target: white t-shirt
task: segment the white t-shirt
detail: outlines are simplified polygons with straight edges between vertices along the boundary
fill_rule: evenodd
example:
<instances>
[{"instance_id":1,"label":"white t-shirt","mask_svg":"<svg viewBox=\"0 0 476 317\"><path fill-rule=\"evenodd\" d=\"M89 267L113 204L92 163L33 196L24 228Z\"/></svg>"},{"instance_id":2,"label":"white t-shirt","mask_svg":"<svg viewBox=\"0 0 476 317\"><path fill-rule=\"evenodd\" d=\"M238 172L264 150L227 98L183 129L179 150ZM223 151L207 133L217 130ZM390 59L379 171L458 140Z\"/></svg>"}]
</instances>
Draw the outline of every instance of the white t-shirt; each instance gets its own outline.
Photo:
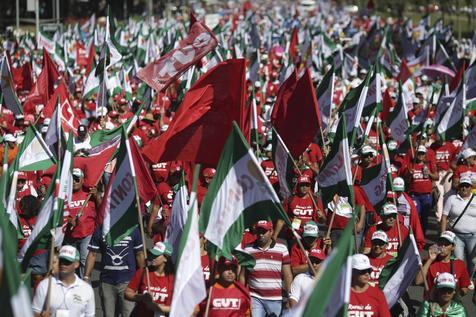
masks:
<instances>
[{"instance_id":1,"label":"white t-shirt","mask_svg":"<svg viewBox=\"0 0 476 317\"><path fill-rule=\"evenodd\" d=\"M452 226L458 218L468 203L470 198L464 199L458 194L454 194L449 196L444 205L443 214L448 216L448 223ZM455 233L476 233L476 197L474 197L471 202L464 214L453 229Z\"/></svg>"},{"instance_id":2,"label":"white t-shirt","mask_svg":"<svg viewBox=\"0 0 476 317\"><path fill-rule=\"evenodd\" d=\"M52 276L52 284L50 300L51 316L87 317L91 317L95 316L95 304L94 293L92 287L75 275L76 280L71 286L65 286L62 281ZM45 278L38 286L32 303L33 311L39 313L41 312L47 295L48 287L48 278Z\"/></svg>"},{"instance_id":3,"label":"white t-shirt","mask_svg":"<svg viewBox=\"0 0 476 317\"><path fill-rule=\"evenodd\" d=\"M290 299L292 299L297 302L299 302L303 295L310 289L314 286L315 281L313 277L309 271L308 272L302 273L297 275L293 281L291 285L290 295Z\"/></svg>"}]
</instances>

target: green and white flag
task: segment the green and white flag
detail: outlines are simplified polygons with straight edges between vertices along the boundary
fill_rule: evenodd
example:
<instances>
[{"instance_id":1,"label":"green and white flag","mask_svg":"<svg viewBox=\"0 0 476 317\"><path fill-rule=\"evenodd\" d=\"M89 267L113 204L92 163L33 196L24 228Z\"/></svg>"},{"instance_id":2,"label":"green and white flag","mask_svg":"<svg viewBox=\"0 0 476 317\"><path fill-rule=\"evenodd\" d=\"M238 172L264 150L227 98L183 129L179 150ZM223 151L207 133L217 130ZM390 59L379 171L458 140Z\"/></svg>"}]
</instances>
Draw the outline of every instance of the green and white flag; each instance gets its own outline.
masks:
<instances>
[{"instance_id":1,"label":"green and white flag","mask_svg":"<svg viewBox=\"0 0 476 317\"><path fill-rule=\"evenodd\" d=\"M201 256L198 217L198 206L196 190L200 168L195 168L194 181L190 201L189 209L186 223L181 236L178 251L174 289L170 312L170 317L192 316L196 305L202 302L207 296L205 281L203 277L203 271L201 263Z\"/></svg>"},{"instance_id":2,"label":"green and white flag","mask_svg":"<svg viewBox=\"0 0 476 317\"><path fill-rule=\"evenodd\" d=\"M107 80L106 85L108 90L108 94L111 96L114 96L121 93L122 92L124 88L122 87L121 82L118 76L118 75L117 71L116 73L108 77Z\"/></svg>"},{"instance_id":3,"label":"green and white flag","mask_svg":"<svg viewBox=\"0 0 476 317\"><path fill-rule=\"evenodd\" d=\"M337 193L341 196L349 198L350 203L353 200L352 189L353 182L352 177L350 153L346 130L346 123L345 116L342 116L339 121L335 137L330 150L320 170L318 177L319 186L322 190L324 201L328 202L332 201L333 195Z\"/></svg>"},{"instance_id":4,"label":"green and white flag","mask_svg":"<svg viewBox=\"0 0 476 317\"><path fill-rule=\"evenodd\" d=\"M294 173L294 168L293 159L288 149L282 139L274 128L272 130L272 152L274 164L276 169L280 187L280 194L283 199L286 199L292 196L293 189L293 185L292 180Z\"/></svg>"},{"instance_id":5,"label":"green and white flag","mask_svg":"<svg viewBox=\"0 0 476 317\"><path fill-rule=\"evenodd\" d=\"M331 114L333 98L334 88L335 74L334 67L333 65L325 75L316 89L316 96L318 101L318 105L321 116L321 122L323 130L326 130L328 127Z\"/></svg>"},{"instance_id":6,"label":"green and white flag","mask_svg":"<svg viewBox=\"0 0 476 317\"><path fill-rule=\"evenodd\" d=\"M91 99L94 94L98 94L99 91L100 81L99 77L96 74L96 63L97 62L93 61L93 64L89 73L86 79L85 86L84 84L82 98L85 99Z\"/></svg>"},{"instance_id":7,"label":"green and white flag","mask_svg":"<svg viewBox=\"0 0 476 317\"><path fill-rule=\"evenodd\" d=\"M354 220L349 221L336 246L322 264L313 287L308 293L304 294L303 300L299 301L298 305L289 312L285 317L313 317L318 316L323 317L346 316L350 299L352 271L351 257L353 252L354 240L352 234L354 227Z\"/></svg>"},{"instance_id":8,"label":"green and white flag","mask_svg":"<svg viewBox=\"0 0 476 317\"><path fill-rule=\"evenodd\" d=\"M442 140L447 140L458 139L462 137L463 129L463 123L465 115L466 91L464 81L463 79L458 89L456 96L453 100L450 106L443 116L438 124L437 129L438 134Z\"/></svg>"},{"instance_id":9,"label":"green and white flag","mask_svg":"<svg viewBox=\"0 0 476 317\"><path fill-rule=\"evenodd\" d=\"M366 117L370 116L374 113L375 109L382 109L382 96L381 85L382 79L381 68L379 64L380 63L376 63L372 70L372 76L369 85L366 98L364 103L361 115Z\"/></svg>"},{"instance_id":10,"label":"green and white flag","mask_svg":"<svg viewBox=\"0 0 476 317\"><path fill-rule=\"evenodd\" d=\"M116 158L116 165L103 198L100 210L100 214L104 215L104 219L102 229L102 233L108 245L114 245L130 234L138 225L138 213L136 200L137 191L136 176L131 154L129 142L123 127L121 141Z\"/></svg>"},{"instance_id":11,"label":"green and white flag","mask_svg":"<svg viewBox=\"0 0 476 317\"><path fill-rule=\"evenodd\" d=\"M2 308L2 316L12 316L33 317L32 306L28 288L29 286L24 285L21 280L20 269L16 260L17 245L16 236L10 235L8 220L0 214L0 270L2 273L3 278L0 284L0 304ZM4 205L0 205L0 213L3 214L4 210Z\"/></svg>"},{"instance_id":12,"label":"green and white flag","mask_svg":"<svg viewBox=\"0 0 476 317\"><path fill-rule=\"evenodd\" d=\"M18 99L16 94L12 77L8 60L5 52L1 63L0 80L0 95L4 98L2 103L0 99L0 106L2 104L16 115L19 114L23 114L23 110L21 105Z\"/></svg>"},{"instance_id":13,"label":"green and white flag","mask_svg":"<svg viewBox=\"0 0 476 317\"><path fill-rule=\"evenodd\" d=\"M416 242L412 232L410 231L396 257L390 260L383 269L379 278L379 286L383 291L386 298L388 306L392 307L405 292L412 283L422 264Z\"/></svg>"},{"instance_id":14,"label":"green and white flag","mask_svg":"<svg viewBox=\"0 0 476 317\"><path fill-rule=\"evenodd\" d=\"M38 43L37 41L38 50L44 49L53 56L55 53L55 42L51 37L50 39L47 35L40 31L38 34Z\"/></svg>"},{"instance_id":15,"label":"green and white flag","mask_svg":"<svg viewBox=\"0 0 476 317\"><path fill-rule=\"evenodd\" d=\"M123 74L123 89L125 93L125 99L130 102L132 101L132 89L129 76L131 68L127 69L124 69L122 70Z\"/></svg>"},{"instance_id":16,"label":"green and white flag","mask_svg":"<svg viewBox=\"0 0 476 317\"><path fill-rule=\"evenodd\" d=\"M45 170L56 164L56 160L40 134L33 126L29 126L24 138L24 139L19 148L18 154L16 158L16 167L18 171L30 171Z\"/></svg>"},{"instance_id":17,"label":"green and white flag","mask_svg":"<svg viewBox=\"0 0 476 317\"><path fill-rule=\"evenodd\" d=\"M466 92L466 113L468 113L468 111L475 110L476 108L476 62L473 62L466 70L464 75Z\"/></svg>"},{"instance_id":18,"label":"green and white flag","mask_svg":"<svg viewBox=\"0 0 476 317\"><path fill-rule=\"evenodd\" d=\"M226 142L218 164L216 173L202 202L200 218L200 231L205 233L205 237L220 249L225 257L230 257L236 246L242 242L243 231L258 221L264 219L283 219L290 228L291 224L281 205L278 197L252 151L240 131L239 127L233 122L233 128Z\"/></svg>"}]
</instances>

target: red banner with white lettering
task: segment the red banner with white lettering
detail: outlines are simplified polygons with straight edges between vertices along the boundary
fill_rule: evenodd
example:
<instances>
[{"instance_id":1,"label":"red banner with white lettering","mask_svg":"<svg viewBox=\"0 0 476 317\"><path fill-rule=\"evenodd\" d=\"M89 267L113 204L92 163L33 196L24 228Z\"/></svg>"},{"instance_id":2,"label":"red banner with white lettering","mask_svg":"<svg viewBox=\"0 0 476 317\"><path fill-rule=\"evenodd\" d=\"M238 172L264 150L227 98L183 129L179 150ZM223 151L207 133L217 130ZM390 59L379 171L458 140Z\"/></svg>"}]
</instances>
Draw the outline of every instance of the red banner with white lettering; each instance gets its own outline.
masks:
<instances>
[{"instance_id":1,"label":"red banner with white lettering","mask_svg":"<svg viewBox=\"0 0 476 317\"><path fill-rule=\"evenodd\" d=\"M169 52L159 59L139 70L136 76L150 86L158 91L166 89L175 78L179 76L194 64L211 51L217 46L217 40L213 33L203 24L197 21L192 26L188 36L185 40L181 41L179 47Z\"/></svg>"}]
</instances>

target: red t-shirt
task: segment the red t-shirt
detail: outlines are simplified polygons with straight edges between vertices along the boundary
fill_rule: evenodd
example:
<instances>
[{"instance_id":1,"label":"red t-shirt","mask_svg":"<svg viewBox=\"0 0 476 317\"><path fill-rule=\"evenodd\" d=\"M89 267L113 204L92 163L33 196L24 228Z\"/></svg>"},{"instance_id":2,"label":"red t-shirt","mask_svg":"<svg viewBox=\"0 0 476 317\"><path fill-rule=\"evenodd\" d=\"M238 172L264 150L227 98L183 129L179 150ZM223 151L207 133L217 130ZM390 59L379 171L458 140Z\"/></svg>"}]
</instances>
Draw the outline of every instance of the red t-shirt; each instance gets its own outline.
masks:
<instances>
[{"instance_id":1,"label":"red t-shirt","mask_svg":"<svg viewBox=\"0 0 476 317\"><path fill-rule=\"evenodd\" d=\"M276 169L275 170L274 162L271 160L266 160L261 162L261 167L270 181L271 184L273 185L279 182Z\"/></svg>"},{"instance_id":2,"label":"red t-shirt","mask_svg":"<svg viewBox=\"0 0 476 317\"><path fill-rule=\"evenodd\" d=\"M148 293L150 293L154 302L160 304L168 306L171 306L174 284L174 276L171 274L164 276L159 276L153 272L149 272L150 286ZM137 291L138 294L144 294L147 290L147 280L145 275L146 273L142 267L141 269L137 270L133 278L129 283L128 288ZM138 316L154 316L154 312L148 310L142 303L138 303Z\"/></svg>"},{"instance_id":3,"label":"red t-shirt","mask_svg":"<svg viewBox=\"0 0 476 317\"><path fill-rule=\"evenodd\" d=\"M393 258L394 257L387 253L384 257L380 258L373 258L369 256L370 263L372 268L372 271L370 275L370 282L372 286L377 286L379 283L379 277L383 269L389 260Z\"/></svg>"},{"instance_id":4,"label":"red t-shirt","mask_svg":"<svg viewBox=\"0 0 476 317\"><path fill-rule=\"evenodd\" d=\"M159 163L151 165L152 176L156 182L163 182L167 180L168 174L169 173L168 168L168 162L159 162Z\"/></svg>"},{"instance_id":5,"label":"red t-shirt","mask_svg":"<svg viewBox=\"0 0 476 317\"><path fill-rule=\"evenodd\" d=\"M297 243L295 243L292 248L291 251L291 267L301 266L299 265L307 264L307 260L305 255L302 249L301 249ZM323 240L322 239L318 239L316 244L315 247L319 248L322 250L324 246ZM306 252L308 252L307 249Z\"/></svg>"},{"instance_id":6,"label":"red t-shirt","mask_svg":"<svg viewBox=\"0 0 476 317\"><path fill-rule=\"evenodd\" d=\"M451 161L455 158L456 152L456 147L450 142L445 142L441 146L437 146L434 142L430 147L435 153L435 155L436 165L439 171L446 171L450 169L450 165Z\"/></svg>"},{"instance_id":7,"label":"red t-shirt","mask_svg":"<svg viewBox=\"0 0 476 317\"><path fill-rule=\"evenodd\" d=\"M387 248L387 253L395 257L398 253L399 247L399 243L398 228L396 222L390 229L386 229L380 224L374 226L370 226L365 236L365 240L364 245L365 248L371 248L371 239L372 235L375 231L380 230L384 231L387 235L388 239ZM408 235L408 229L404 225L400 224L400 229L402 244Z\"/></svg>"},{"instance_id":8,"label":"red t-shirt","mask_svg":"<svg viewBox=\"0 0 476 317\"><path fill-rule=\"evenodd\" d=\"M74 239L79 239L92 235L96 227L96 220L97 216L95 203L91 198L87 204L84 208L81 216L77 224L72 230L69 228L66 235ZM64 215L67 217L68 215L73 218L75 218L86 200L89 193L82 190L77 192L73 192L72 199L68 207L65 206L66 211Z\"/></svg>"},{"instance_id":9,"label":"red t-shirt","mask_svg":"<svg viewBox=\"0 0 476 317\"><path fill-rule=\"evenodd\" d=\"M392 176L392 178L396 178L397 177L402 176L403 173L405 169L406 163L406 162L402 157L398 156L397 156L390 160L390 169Z\"/></svg>"},{"instance_id":10,"label":"red t-shirt","mask_svg":"<svg viewBox=\"0 0 476 317\"><path fill-rule=\"evenodd\" d=\"M27 219L26 218L19 216L21 217L18 217L21 227L22 232L24 237L23 238L18 240L18 249L20 250L23 246L26 241L31 234L36 222L36 217L31 217L33 218Z\"/></svg>"},{"instance_id":11,"label":"red t-shirt","mask_svg":"<svg viewBox=\"0 0 476 317\"><path fill-rule=\"evenodd\" d=\"M472 166L462 165L458 165L454 173L453 179L459 179L464 176L465 177L469 177L472 179L476 179L476 165Z\"/></svg>"},{"instance_id":12,"label":"red t-shirt","mask_svg":"<svg viewBox=\"0 0 476 317\"><path fill-rule=\"evenodd\" d=\"M468 271L465 264L462 260L458 259L453 259L453 274L455 277L458 289L464 288L468 288L470 284L470 280ZM436 260L430 265L426 277L428 285L430 290L435 286L435 280L439 274L444 272L451 273L451 266L450 261L446 263Z\"/></svg>"},{"instance_id":13,"label":"red t-shirt","mask_svg":"<svg viewBox=\"0 0 476 317\"><path fill-rule=\"evenodd\" d=\"M210 275L211 269L214 265L214 263L213 262L210 266L210 259L208 254L206 254L201 256L201 263L204 277L207 288L209 287L210 279Z\"/></svg>"},{"instance_id":14,"label":"red t-shirt","mask_svg":"<svg viewBox=\"0 0 476 317\"><path fill-rule=\"evenodd\" d=\"M424 170L425 166L428 172L434 173L436 171L436 167L434 164L426 163L413 163L408 166L408 170L413 169L413 173L410 174L409 192L417 194L427 194L432 192L432 181L429 175L424 176Z\"/></svg>"},{"instance_id":15,"label":"red t-shirt","mask_svg":"<svg viewBox=\"0 0 476 317\"><path fill-rule=\"evenodd\" d=\"M250 295L248 290L238 282L235 283L226 288L217 283L214 284L211 293L210 303L208 317L241 317L250 315L251 301ZM206 300L201 303L199 316L204 316L207 302Z\"/></svg>"},{"instance_id":16,"label":"red t-shirt","mask_svg":"<svg viewBox=\"0 0 476 317\"><path fill-rule=\"evenodd\" d=\"M321 150L319 146L315 143L311 143L308 148L308 151L306 151L309 162L314 163L318 163L322 161L323 159L323 155Z\"/></svg>"},{"instance_id":17,"label":"red t-shirt","mask_svg":"<svg viewBox=\"0 0 476 317\"><path fill-rule=\"evenodd\" d=\"M301 231L303 226L305 222L309 221L313 221L317 222L317 209L315 208L311 198L308 194L305 197L293 196L290 200L285 203L285 209L291 219L297 218L301 220L299 232ZM315 202L317 203L318 198Z\"/></svg>"},{"instance_id":18,"label":"red t-shirt","mask_svg":"<svg viewBox=\"0 0 476 317\"><path fill-rule=\"evenodd\" d=\"M379 317L389 317L391 316L385 297L383 293L379 288L375 287L369 286L367 290L361 293L354 292L351 288L349 307L348 305L348 317L362 317L366 316Z\"/></svg>"}]
</instances>

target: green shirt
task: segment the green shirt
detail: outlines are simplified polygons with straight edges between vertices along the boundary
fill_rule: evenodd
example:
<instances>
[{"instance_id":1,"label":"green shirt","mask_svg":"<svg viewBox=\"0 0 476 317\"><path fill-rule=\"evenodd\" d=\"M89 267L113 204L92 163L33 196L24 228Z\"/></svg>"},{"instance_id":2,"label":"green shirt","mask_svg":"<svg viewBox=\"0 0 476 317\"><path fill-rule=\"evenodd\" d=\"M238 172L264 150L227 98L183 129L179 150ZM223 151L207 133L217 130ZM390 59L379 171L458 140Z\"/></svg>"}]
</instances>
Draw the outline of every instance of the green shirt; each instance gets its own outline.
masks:
<instances>
[{"instance_id":1,"label":"green shirt","mask_svg":"<svg viewBox=\"0 0 476 317\"><path fill-rule=\"evenodd\" d=\"M466 311L464 307L461 303L453 301L448 307L444 313L441 308L437 302L432 302L424 301L421 306L417 314L418 317L435 317L439 316L452 317L466 317L467 315Z\"/></svg>"}]
</instances>

